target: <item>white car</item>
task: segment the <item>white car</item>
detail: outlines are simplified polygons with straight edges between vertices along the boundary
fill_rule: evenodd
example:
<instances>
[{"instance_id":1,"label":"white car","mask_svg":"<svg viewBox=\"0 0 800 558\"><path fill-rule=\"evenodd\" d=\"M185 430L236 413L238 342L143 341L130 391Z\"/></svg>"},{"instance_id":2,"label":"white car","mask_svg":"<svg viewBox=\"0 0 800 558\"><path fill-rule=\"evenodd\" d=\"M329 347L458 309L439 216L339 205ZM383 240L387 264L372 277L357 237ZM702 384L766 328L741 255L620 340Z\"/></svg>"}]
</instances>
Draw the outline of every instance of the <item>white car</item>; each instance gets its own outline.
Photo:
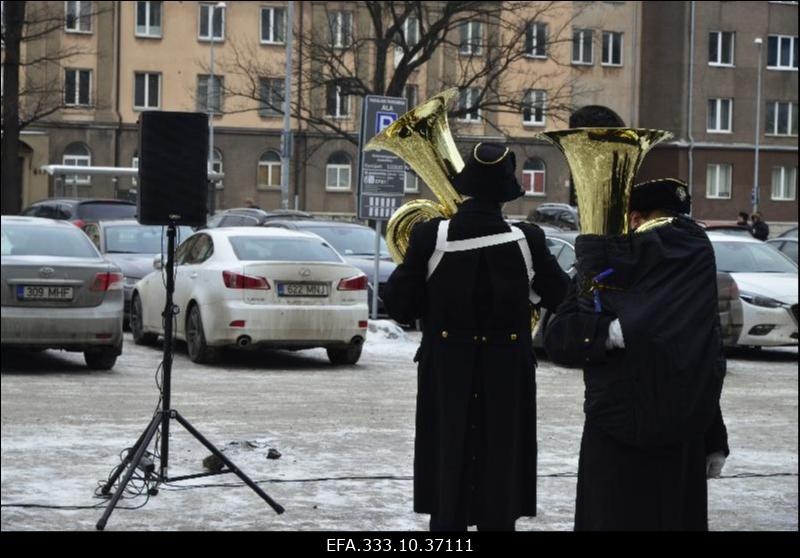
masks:
<instances>
[{"instance_id":1,"label":"white car","mask_svg":"<svg viewBox=\"0 0 800 558\"><path fill-rule=\"evenodd\" d=\"M743 316L743 326L737 345L750 346L798 345L798 266L772 246L756 239L716 233L707 233L715 251L717 270L730 273L737 285L742 302Z\"/></svg>"},{"instance_id":2,"label":"white car","mask_svg":"<svg viewBox=\"0 0 800 558\"><path fill-rule=\"evenodd\" d=\"M311 233L259 227L205 229L191 236L176 250L174 303L178 309L174 330L176 339L186 340L189 358L194 362L207 363L218 359L221 348L227 346L258 346L296 350L318 347L326 348L330 361L335 364L355 364L360 357L368 323L367 278L360 270L350 265L323 239ZM164 269L150 273L136 284L131 301L131 330L136 344L151 344L163 333L162 320L166 296ZM153 267L162 267L157 257Z\"/></svg>"}]
</instances>

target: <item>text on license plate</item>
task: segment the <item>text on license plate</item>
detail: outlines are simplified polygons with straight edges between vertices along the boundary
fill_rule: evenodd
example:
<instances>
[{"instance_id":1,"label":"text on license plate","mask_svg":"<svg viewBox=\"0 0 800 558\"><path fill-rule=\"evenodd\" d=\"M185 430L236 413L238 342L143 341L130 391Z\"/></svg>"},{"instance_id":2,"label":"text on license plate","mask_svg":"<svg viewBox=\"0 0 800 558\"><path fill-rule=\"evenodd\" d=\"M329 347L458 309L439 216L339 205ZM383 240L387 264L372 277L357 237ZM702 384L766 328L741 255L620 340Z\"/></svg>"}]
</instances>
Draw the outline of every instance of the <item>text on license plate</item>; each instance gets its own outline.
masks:
<instances>
[{"instance_id":1,"label":"text on license plate","mask_svg":"<svg viewBox=\"0 0 800 558\"><path fill-rule=\"evenodd\" d=\"M292 296L309 297L325 297L329 295L329 285L325 283L277 283L278 295L288 297Z\"/></svg>"},{"instance_id":2,"label":"text on license plate","mask_svg":"<svg viewBox=\"0 0 800 558\"><path fill-rule=\"evenodd\" d=\"M73 287L69 286L25 286L19 285L17 288L17 298L21 300L71 300L73 297Z\"/></svg>"}]
</instances>

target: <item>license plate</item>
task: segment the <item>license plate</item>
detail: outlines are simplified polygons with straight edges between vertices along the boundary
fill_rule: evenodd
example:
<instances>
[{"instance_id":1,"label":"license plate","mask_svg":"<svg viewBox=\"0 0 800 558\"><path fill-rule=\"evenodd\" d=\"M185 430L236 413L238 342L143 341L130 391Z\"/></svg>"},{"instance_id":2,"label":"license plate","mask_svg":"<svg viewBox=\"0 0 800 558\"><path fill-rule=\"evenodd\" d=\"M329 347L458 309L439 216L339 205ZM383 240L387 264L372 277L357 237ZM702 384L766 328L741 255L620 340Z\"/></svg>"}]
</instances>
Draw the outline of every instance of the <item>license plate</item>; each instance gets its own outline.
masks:
<instances>
[{"instance_id":1,"label":"license plate","mask_svg":"<svg viewBox=\"0 0 800 558\"><path fill-rule=\"evenodd\" d=\"M69 286L20 286L17 286L17 298L21 300L72 300L73 296L73 287Z\"/></svg>"},{"instance_id":2,"label":"license plate","mask_svg":"<svg viewBox=\"0 0 800 558\"><path fill-rule=\"evenodd\" d=\"M277 283L278 295L284 297L327 297L329 294L329 285L325 283Z\"/></svg>"}]
</instances>

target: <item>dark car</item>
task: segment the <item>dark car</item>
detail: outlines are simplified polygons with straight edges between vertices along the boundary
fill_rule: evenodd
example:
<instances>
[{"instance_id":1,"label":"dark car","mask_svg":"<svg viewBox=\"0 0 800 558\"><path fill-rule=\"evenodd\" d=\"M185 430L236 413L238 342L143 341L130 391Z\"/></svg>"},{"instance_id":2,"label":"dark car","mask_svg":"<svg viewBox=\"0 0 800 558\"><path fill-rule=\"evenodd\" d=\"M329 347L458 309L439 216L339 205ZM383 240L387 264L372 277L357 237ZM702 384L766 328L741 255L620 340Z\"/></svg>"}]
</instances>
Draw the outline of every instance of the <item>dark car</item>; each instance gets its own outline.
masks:
<instances>
[{"instance_id":1,"label":"dark car","mask_svg":"<svg viewBox=\"0 0 800 558\"><path fill-rule=\"evenodd\" d=\"M288 210L277 209L268 211L257 208L233 208L218 212L208 218L206 228L211 228L235 226L260 226L273 219L285 220L304 219L314 219L313 214L296 210Z\"/></svg>"},{"instance_id":2,"label":"dark car","mask_svg":"<svg viewBox=\"0 0 800 558\"><path fill-rule=\"evenodd\" d=\"M86 222L108 219L131 219L136 217L137 207L135 203L125 200L105 199L54 198L37 201L22 211L21 216L38 217L71 221L81 229Z\"/></svg>"},{"instance_id":3,"label":"dark car","mask_svg":"<svg viewBox=\"0 0 800 558\"><path fill-rule=\"evenodd\" d=\"M560 229L571 230L579 230L579 219L578 208L564 203L542 203L532 210L528 216L528 221L541 225L550 225Z\"/></svg>"}]
</instances>

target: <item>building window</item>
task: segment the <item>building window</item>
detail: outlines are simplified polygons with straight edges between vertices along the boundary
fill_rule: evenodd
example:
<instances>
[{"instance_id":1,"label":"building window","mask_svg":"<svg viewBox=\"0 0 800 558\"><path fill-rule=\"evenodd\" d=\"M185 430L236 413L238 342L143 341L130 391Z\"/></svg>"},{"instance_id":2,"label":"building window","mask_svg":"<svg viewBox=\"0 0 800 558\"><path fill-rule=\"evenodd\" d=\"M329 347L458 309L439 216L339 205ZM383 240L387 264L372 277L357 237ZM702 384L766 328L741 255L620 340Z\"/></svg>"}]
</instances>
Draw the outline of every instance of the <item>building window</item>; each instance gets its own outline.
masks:
<instances>
[{"instance_id":1,"label":"building window","mask_svg":"<svg viewBox=\"0 0 800 558\"><path fill-rule=\"evenodd\" d=\"M224 82L224 77L215 75L211 81L211 87L209 87L209 83L211 76L207 75L198 75L197 102L197 111L207 113L221 114L222 109Z\"/></svg>"},{"instance_id":2,"label":"building window","mask_svg":"<svg viewBox=\"0 0 800 558\"><path fill-rule=\"evenodd\" d=\"M199 9L199 32L198 39L206 41L224 41L225 12L226 7L217 7L216 4L200 4Z\"/></svg>"},{"instance_id":3,"label":"building window","mask_svg":"<svg viewBox=\"0 0 800 558\"><path fill-rule=\"evenodd\" d=\"M138 152L135 152L131 160L131 167L137 169L139 168L139 161ZM131 187L136 188L138 184L138 178L139 177L135 176L131 178Z\"/></svg>"},{"instance_id":4,"label":"building window","mask_svg":"<svg viewBox=\"0 0 800 558\"><path fill-rule=\"evenodd\" d=\"M161 75L157 73L135 73L134 110L158 109L160 106L160 82Z\"/></svg>"},{"instance_id":5,"label":"building window","mask_svg":"<svg viewBox=\"0 0 800 558\"><path fill-rule=\"evenodd\" d=\"M280 78L260 78L260 101L259 114L266 117L277 116L282 116L284 108L284 93L285 87L284 79Z\"/></svg>"},{"instance_id":6,"label":"building window","mask_svg":"<svg viewBox=\"0 0 800 558\"><path fill-rule=\"evenodd\" d=\"M335 152L328 159L326 170L326 190L349 191L351 187L351 160L350 156L343 152Z\"/></svg>"},{"instance_id":7,"label":"building window","mask_svg":"<svg viewBox=\"0 0 800 558\"><path fill-rule=\"evenodd\" d=\"M732 169L732 165L728 164L711 164L707 166L707 189L706 194L708 199L730 199L731 195Z\"/></svg>"},{"instance_id":8,"label":"building window","mask_svg":"<svg viewBox=\"0 0 800 558\"><path fill-rule=\"evenodd\" d=\"M342 87L333 83L327 83L326 100L326 112L327 116L337 118L346 118L350 116L350 96L342 93Z\"/></svg>"},{"instance_id":9,"label":"building window","mask_svg":"<svg viewBox=\"0 0 800 558\"><path fill-rule=\"evenodd\" d=\"M75 33L92 33L92 1L67 1L65 4L65 31Z\"/></svg>"},{"instance_id":10,"label":"building window","mask_svg":"<svg viewBox=\"0 0 800 558\"><path fill-rule=\"evenodd\" d=\"M261 7L260 32L261 44L284 44L285 38L286 21L285 16L286 13L284 8L276 7Z\"/></svg>"},{"instance_id":11,"label":"building window","mask_svg":"<svg viewBox=\"0 0 800 558\"><path fill-rule=\"evenodd\" d=\"M63 165L72 166L88 167L91 166L91 153L88 147L81 143L71 143L65 150L62 159ZM90 175L73 175L71 176L65 176L65 184L90 184Z\"/></svg>"},{"instance_id":12,"label":"building window","mask_svg":"<svg viewBox=\"0 0 800 558\"><path fill-rule=\"evenodd\" d=\"M404 89L404 95L407 100L408 106L409 111L410 110L419 104L419 90L418 85L414 84L407 84Z\"/></svg>"},{"instance_id":13,"label":"building window","mask_svg":"<svg viewBox=\"0 0 800 558\"><path fill-rule=\"evenodd\" d=\"M547 58L546 48L547 44L547 33L548 29L547 24L538 22L530 22L526 28L526 35L525 52L527 56L538 58Z\"/></svg>"},{"instance_id":14,"label":"building window","mask_svg":"<svg viewBox=\"0 0 800 558\"><path fill-rule=\"evenodd\" d=\"M584 64L591 65L593 62L593 30L573 30L572 51L572 64Z\"/></svg>"},{"instance_id":15,"label":"building window","mask_svg":"<svg viewBox=\"0 0 800 558\"><path fill-rule=\"evenodd\" d=\"M617 32L603 32L602 65L607 66L622 66L623 33Z\"/></svg>"},{"instance_id":16,"label":"building window","mask_svg":"<svg viewBox=\"0 0 800 558\"><path fill-rule=\"evenodd\" d=\"M522 182L522 186L526 196L546 196L545 183L545 164L541 159L535 158L527 159L523 167Z\"/></svg>"},{"instance_id":17,"label":"building window","mask_svg":"<svg viewBox=\"0 0 800 558\"><path fill-rule=\"evenodd\" d=\"M218 148L214 148L212 153L211 170L213 172L219 173L223 173L223 159L222 152ZM215 188L218 190L222 190L224 186L222 179L215 181Z\"/></svg>"},{"instance_id":18,"label":"building window","mask_svg":"<svg viewBox=\"0 0 800 558\"><path fill-rule=\"evenodd\" d=\"M798 36L769 35L768 40L768 53L767 68L781 70L798 70Z\"/></svg>"},{"instance_id":19,"label":"building window","mask_svg":"<svg viewBox=\"0 0 800 558\"><path fill-rule=\"evenodd\" d=\"M397 45L394 50L394 65L397 67L405 54L406 51L410 51L418 44L420 32L419 19L415 16L410 16L403 22L402 31L397 33L395 39ZM413 62L419 55L418 51L410 61Z\"/></svg>"},{"instance_id":20,"label":"building window","mask_svg":"<svg viewBox=\"0 0 800 558\"><path fill-rule=\"evenodd\" d=\"M67 69L65 72L65 106L91 106L91 92L92 70L87 70Z\"/></svg>"},{"instance_id":21,"label":"building window","mask_svg":"<svg viewBox=\"0 0 800 558\"><path fill-rule=\"evenodd\" d=\"M331 41L331 45L335 48L345 48L352 45L353 33L353 14L349 12L339 11L335 11L328 14L328 19Z\"/></svg>"},{"instance_id":22,"label":"building window","mask_svg":"<svg viewBox=\"0 0 800 558\"><path fill-rule=\"evenodd\" d=\"M459 53L465 55L480 55L482 52L482 23L478 21L468 21L460 25L460 32Z\"/></svg>"},{"instance_id":23,"label":"building window","mask_svg":"<svg viewBox=\"0 0 800 558\"><path fill-rule=\"evenodd\" d=\"M160 38L162 35L162 1L136 1L136 22L135 35L139 37L149 37Z\"/></svg>"},{"instance_id":24,"label":"building window","mask_svg":"<svg viewBox=\"0 0 800 558\"><path fill-rule=\"evenodd\" d=\"M478 103L480 92L479 88L464 88L459 92L458 109L467 111L464 115L460 116L458 120L472 122L480 120L481 112Z\"/></svg>"},{"instance_id":25,"label":"building window","mask_svg":"<svg viewBox=\"0 0 800 558\"><path fill-rule=\"evenodd\" d=\"M792 201L796 199L797 171L797 167L772 167L772 190L771 199L778 201Z\"/></svg>"},{"instance_id":26,"label":"building window","mask_svg":"<svg viewBox=\"0 0 800 558\"><path fill-rule=\"evenodd\" d=\"M419 177L410 167L406 166L405 173L404 193L419 193Z\"/></svg>"},{"instance_id":27,"label":"building window","mask_svg":"<svg viewBox=\"0 0 800 558\"><path fill-rule=\"evenodd\" d=\"M711 32L709 35L709 65L716 66L733 66L734 62L734 32Z\"/></svg>"},{"instance_id":28,"label":"building window","mask_svg":"<svg viewBox=\"0 0 800 558\"><path fill-rule=\"evenodd\" d=\"M709 99L708 103L707 126L707 132L719 133L732 132L732 99Z\"/></svg>"},{"instance_id":29,"label":"building window","mask_svg":"<svg viewBox=\"0 0 800 558\"><path fill-rule=\"evenodd\" d=\"M536 125L543 126L545 123L545 115L546 91L542 90L529 90L526 94L524 102L523 115L523 123L529 125Z\"/></svg>"},{"instance_id":30,"label":"building window","mask_svg":"<svg viewBox=\"0 0 800 558\"><path fill-rule=\"evenodd\" d=\"M270 150L262 154L258 162L257 181L258 188L271 188L280 187L282 178L281 175L281 159L278 153Z\"/></svg>"},{"instance_id":31,"label":"building window","mask_svg":"<svg viewBox=\"0 0 800 558\"><path fill-rule=\"evenodd\" d=\"M787 102L768 102L766 109L766 120L765 133L769 135L779 135L794 136L798 135L798 104Z\"/></svg>"}]
</instances>

